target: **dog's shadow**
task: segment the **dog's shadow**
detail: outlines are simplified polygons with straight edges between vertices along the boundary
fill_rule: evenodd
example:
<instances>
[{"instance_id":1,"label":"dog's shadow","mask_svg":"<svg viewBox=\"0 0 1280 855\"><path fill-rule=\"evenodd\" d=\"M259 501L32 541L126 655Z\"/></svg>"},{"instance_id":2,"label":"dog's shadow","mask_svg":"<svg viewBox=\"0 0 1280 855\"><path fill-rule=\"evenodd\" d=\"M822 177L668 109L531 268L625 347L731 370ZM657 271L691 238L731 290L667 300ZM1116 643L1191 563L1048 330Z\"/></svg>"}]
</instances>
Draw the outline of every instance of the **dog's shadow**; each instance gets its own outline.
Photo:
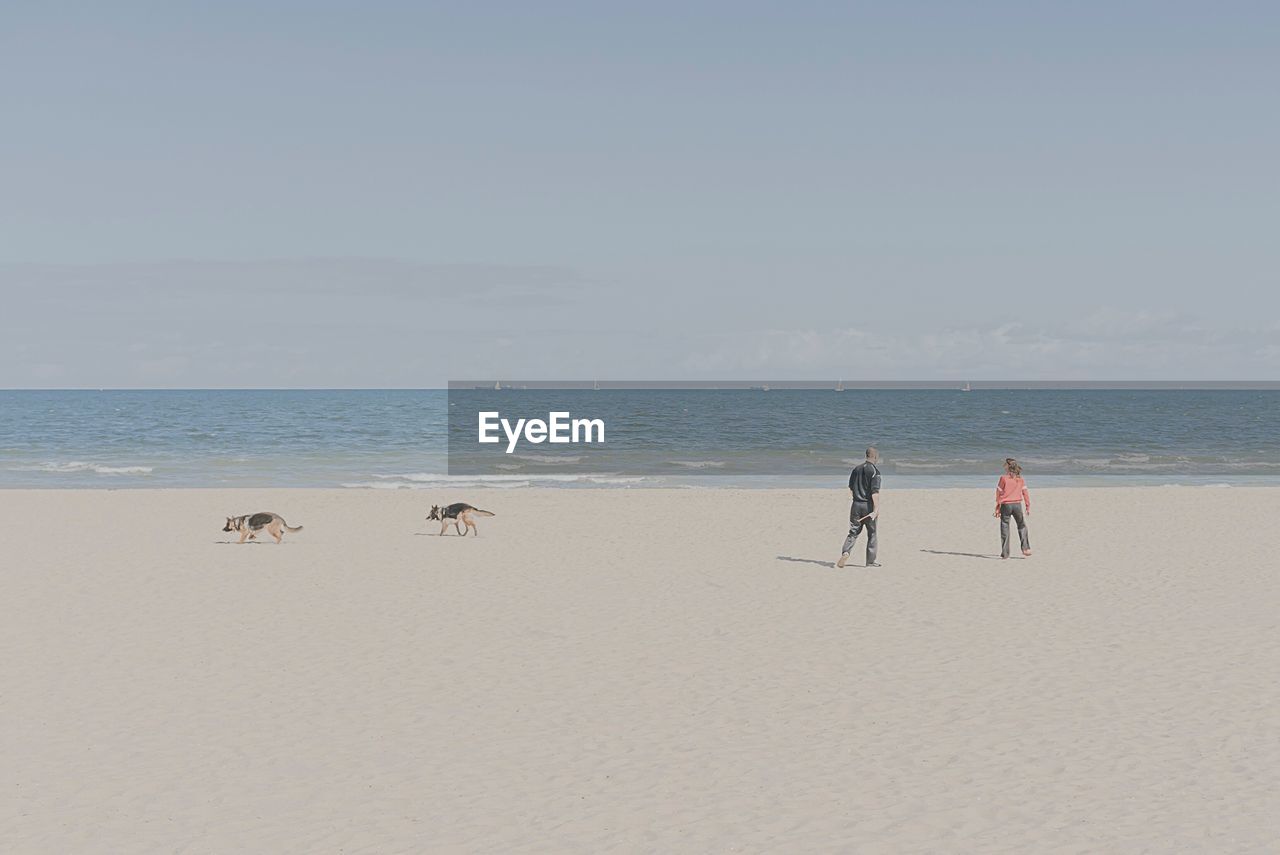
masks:
<instances>
[{"instance_id":1,"label":"dog's shadow","mask_svg":"<svg viewBox=\"0 0 1280 855\"><path fill-rule=\"evenodd\" d=\"M834 569L836 565L834 561L823 561L812 559L794 557L790 556L778 555L775 560L797 563L811 564L826 568Z\"/></svg>"}]
</instances>

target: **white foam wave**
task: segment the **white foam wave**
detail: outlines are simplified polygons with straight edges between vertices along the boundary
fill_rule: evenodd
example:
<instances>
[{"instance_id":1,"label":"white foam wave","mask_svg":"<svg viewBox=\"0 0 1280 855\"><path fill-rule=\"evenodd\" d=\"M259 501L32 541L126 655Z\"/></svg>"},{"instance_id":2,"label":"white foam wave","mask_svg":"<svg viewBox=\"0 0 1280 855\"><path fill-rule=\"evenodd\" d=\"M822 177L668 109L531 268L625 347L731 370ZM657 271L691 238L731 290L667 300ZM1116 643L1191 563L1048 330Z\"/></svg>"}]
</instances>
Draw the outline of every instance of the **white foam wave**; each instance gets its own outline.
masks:
<instances>
[{"instance_id":1,"label":"white foam wave","mask_svg":"<svg viewBox=\"0 0 1280 855\"><path fill-rule=\"evenodd\" d=\"M512 456L517 459L532 463L541 464L572 464L580 462L583 458L580 456L564 456L548 455L526 454L513 454Z\"/></svg>"},{"instance_id":2,"label":"white foam wave","mask_svg":"<svg viewBox=\"0 0 1280 855\"><path fill-rule=\"evenodd\" d=\"M437 473L373 474L374 481L342 483L345 488L393 489L432 489L448 487L461 488L472 487L511 488L558 484L589 483L604 485L634 483L645 481L644 477L618 477L617 473L602 472L597 473L497 475L492 474L451 476Z\"/></svg>"},{"instance_id":3,"label":"white foam wave","mask_svg":"<svg viewBox=\"0 0 1280 855\"><path fill-rule=\"evenodd\" d=\"M690 461L672 460L667 463L689 469L698 469L721 468L726 465L724 461Z\"/></svg>"},{"instance_id":4,"label":"white foam wave","mask_svg":"<svg viewBox=\"0 0 1280 855\"><path fill-rule=\"evenodd\" d=\"M340 484L344 488L356 489L409 490L422 490L439 488L445 486L456 488L478 488L482 487L502 489L529 487L531 483L527 480L513 480L499 482L459 479L434 483L412 482L400 482L387 480L367 482L350 482Z\"/></svg>"},{"instance_id":5,"label":"white foam wave","mask_svg":"<svg viewBox=\"0 0 1280 855\"><path fill-rule=\"evenodd\" d=\"M153 467L147 466L111 466L95 463L80 461L72 461L63 463L51 462L35 466L15 467L9 467L10 471L36 471L54 474L69 474L91 472L102 475L145 475L153 472Z\"/></svg>"},{"instance_id":6,"label":"white foam wave","mask_svg":"<svg viewBox=\"0 0 1280 855\"><path fill-rule=\"evenodd\" d=\"M499 475L495 474L452 475L437 473L376 474L372 477L384 480L397 480L417 483L446 484L461 480L499 483L504 481L523 480L556 481L570 482L590 478L609 477L618 473L609 472L596 473Z\"/></svg>"}]
</instances>

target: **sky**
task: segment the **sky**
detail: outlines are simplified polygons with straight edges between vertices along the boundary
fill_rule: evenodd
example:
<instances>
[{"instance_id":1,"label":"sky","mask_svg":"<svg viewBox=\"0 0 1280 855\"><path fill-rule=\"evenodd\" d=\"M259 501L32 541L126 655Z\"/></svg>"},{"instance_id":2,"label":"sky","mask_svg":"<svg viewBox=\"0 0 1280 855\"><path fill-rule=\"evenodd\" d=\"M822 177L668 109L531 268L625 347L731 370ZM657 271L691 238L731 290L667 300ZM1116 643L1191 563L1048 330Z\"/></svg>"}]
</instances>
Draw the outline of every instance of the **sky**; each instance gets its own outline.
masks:
<instances>
[{"instance_id":1,"label":"sky","mask_svg":"<svg viewBox=\"0 0 1280 855\"><path fill-rule=\"evenodd\" d=\"M453 379L1262 380L1280 380L1279 112L1280 8L1266 3L715 3L226 3L6 4L0 43L0 387L433 387Z\"/></svg>"}]
</instances>

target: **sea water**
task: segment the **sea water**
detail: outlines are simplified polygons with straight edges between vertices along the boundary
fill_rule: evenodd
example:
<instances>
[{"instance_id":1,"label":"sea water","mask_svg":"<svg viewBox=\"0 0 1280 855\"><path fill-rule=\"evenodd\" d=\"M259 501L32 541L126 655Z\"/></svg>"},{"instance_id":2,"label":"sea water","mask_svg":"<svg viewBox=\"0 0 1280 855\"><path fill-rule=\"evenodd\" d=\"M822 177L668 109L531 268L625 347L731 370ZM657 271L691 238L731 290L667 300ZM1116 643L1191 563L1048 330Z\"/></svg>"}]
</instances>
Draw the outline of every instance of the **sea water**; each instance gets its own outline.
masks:
<instances>
[{"instance_id":1,"label":"sea water","mask_svg":"<svg viewBox=\"0 0 1280 855\"><path fill-rule=\"evenodd\" d=\"M840 488L869 443L879 446L886 487L989 486L1007 455L1019 458L1031 485L1280 484L1280 391L1202 390L895 390L733 389L609 389L540 392L549 405L605 421L608 441L601 447L573 447L553 455L529 444L480 468L458 465L457 455L475 427L454 431L454 476L450 476L450 394L443 390L314 390L0 391L0 487L283 487L428 488L443 486L553 487L744 486ZM486 392L496 410L534 392Z\"/></svg>"}]
</instances>

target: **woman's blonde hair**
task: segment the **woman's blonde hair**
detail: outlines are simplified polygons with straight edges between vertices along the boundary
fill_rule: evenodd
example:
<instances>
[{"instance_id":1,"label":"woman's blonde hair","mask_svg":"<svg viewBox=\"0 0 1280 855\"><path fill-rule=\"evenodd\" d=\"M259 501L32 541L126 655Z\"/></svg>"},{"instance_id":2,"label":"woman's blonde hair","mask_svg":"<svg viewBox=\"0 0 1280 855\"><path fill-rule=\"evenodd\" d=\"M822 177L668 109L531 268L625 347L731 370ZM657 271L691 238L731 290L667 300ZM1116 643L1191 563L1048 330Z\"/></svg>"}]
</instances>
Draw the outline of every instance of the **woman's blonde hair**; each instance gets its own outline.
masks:
<instances>
[{"instance_id":1,"label":"woman's blonde hair","mask_svg":"<svg viewBox=\"0 0 1280 855\"><path fill-rule=\"evenodd\" d=\"M1022 473L1022 469L1021 466L1015 458L1010 457L1005 459L1005 467L1008 472L1016 477L1020 477Z\"/></svg>"}]
</instances>

